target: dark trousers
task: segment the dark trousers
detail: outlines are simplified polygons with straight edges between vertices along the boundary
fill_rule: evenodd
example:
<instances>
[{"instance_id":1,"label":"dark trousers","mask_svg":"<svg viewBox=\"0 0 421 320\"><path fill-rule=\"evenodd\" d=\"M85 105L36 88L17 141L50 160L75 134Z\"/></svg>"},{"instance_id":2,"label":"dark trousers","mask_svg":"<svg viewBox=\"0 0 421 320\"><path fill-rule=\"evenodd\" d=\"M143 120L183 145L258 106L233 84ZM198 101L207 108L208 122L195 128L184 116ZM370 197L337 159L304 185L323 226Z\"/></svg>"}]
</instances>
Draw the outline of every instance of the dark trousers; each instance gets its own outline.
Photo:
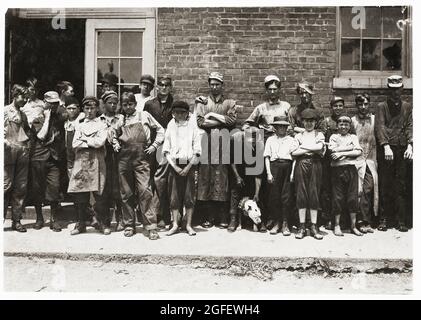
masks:
<instances>
[{"instance_id":1,"label":"dark trousers","mask_svg":"<svg viewBox=\"0 0 421 320\"><path fill-rule=\"evenodd\" d=\"M28 157L28 152L26 148L13 148L9 153L5 152L4 177L4 217L6 217L9 201L12 208L12 221L15 222L20 221L24 207L24 201L27 189L28 169L29 162Z\"/></svg>"},{"instance_id":2,"label":"dark trousers","mask_svg":"<svg viewBox=\"0 0 421 320\"><path fill-rule=\"evenodd\" d=\"M52 202L58 202L60 199L60 171L58 162L51 157L45 161L35 160L31 160L30 164L30 168L32 176L32 189L35 205L42 205L45 201Z\"/></svg>"},{"instance_id":3,"label":"dark trousers","mask_svg":"<svg viewBox=\"0 0 421 320\"><path fill-rule=\"evenodd\" d=\"M292 166L292 161L274 161L270 163L271 172L274 180L273 183L268 185L269 189L269 203L268 201L269 215L270 219L276 221L287 221L290 213L291 207L291 200L292 196L291 193L290 178Z\"/></svg>"},{"instance_id":4,"label":"dark trousers","mask_svg":"<svg viewBox=\"0 0 421 320\"><path fill-rule=\"evenodd\" d=\"M320 200L322 209L322 218L326 221L332 221L333 218L331 210L332 198L331 191L332 193L331 177L331 173L330 158L326 157L322 159L322 177L321 196Z\"/></svg>"},{"instance_id":5,"label":"dark trousers","mask_svg":"<svg viewBox=\"0 0 421 320\"><path fill-rule=\"evenodd\" d=\"M379 218L382 220L386 220L406 224L410 218L410 211L408 215L406 202L408 195L408 190L408 180L410 180L409 160L403 158L406 147L400 146L390 146L393 152L393 160L387 162L384 158L384 151L383 147L380 148L379 157L379 174L380 196L380 207Z\"/></svg>"},{"instance_id":6,"label":"dark trousers","mask_svg":"<svg viewBox=\"0 0 421 320\"><path fill-rule=\"evenodd\" d=\"M140 208L142 220L145 229L150 230L157 228L157 213L159 209L159 201L157 196L152 193L150 181L150 165L148 159L133 159L129 150L127 155L125 155L124 150L120 151L120 155L118 163L120 188L120 192L122 200L123 218L123 223L124 227L130 227L135 228L136 218L134 209L138 203Z\"/></svg>"},{"instance_id":7,"label":"dark trousers","mask_svg":"<svg viewBox=\"0 0 421 320\"><path fill-rule=\"evenodd\" d=\"M362 191L359 205L360 211L360 220L370 224L372 223L373 202L374 192L374 182L373 177L370 170L367 165L363 182Z\"/></svg>"},{"instance_id":8,"label":"dark trousers","mask_svg":"<svg viewBox=\"0 0 421 320\"><path fill-rule=\"evenodd\" d=\"M154 193L158 196L159 202L159 209L157 219L158 221L163 220L167 223L171 222L170 221L170 203L168 193L168 177L171 165L166 161L158 165L156 163L155 159L150 163L154 164L152 166L156 171L153 177L153 185Z\"/></svg>"},{"instance_id":9,"label":"dark trousers","mask_svg":"<svg viewBox=\"0 0 421 320\"><path fill-rule=\"evenodd\" d=\"M332 212L336 215L341 215L345 213L346 210L349 213L358 213L358 173L355 165L345 165L331 168L332 184Z\"/></svg>"},{"instance_id":10,"label":"dark trousers","mask_svg":"<svg viewBox=\"0 0 421 320\"><path fill-rule=\"evenodd\" d=\"M320 209L320 193L322 181L322 164L320 158L313 157L311 158L304 158L297 159L294 176L296 192L296 205L298 209L306 208L316 210Z\"/></svg>"},{"instance_id":11,"label":"dark trousers","mask_svg":"<svg viewBox=\"0 0 421 320\"><path fill-rule=\"evenodd\" d=\"M104 227L109 228L111 224L110 205L111 201L109 195L103 193L100 196L97 192L93 192L94 197L95 201L94 209L97 215L98 219ZM87 212L88 207L90 199L90 192L83 192L81 193L72 193L75 205L77 207L79 222L83 222L89 219Z\"/></svg>"}]
</instances>

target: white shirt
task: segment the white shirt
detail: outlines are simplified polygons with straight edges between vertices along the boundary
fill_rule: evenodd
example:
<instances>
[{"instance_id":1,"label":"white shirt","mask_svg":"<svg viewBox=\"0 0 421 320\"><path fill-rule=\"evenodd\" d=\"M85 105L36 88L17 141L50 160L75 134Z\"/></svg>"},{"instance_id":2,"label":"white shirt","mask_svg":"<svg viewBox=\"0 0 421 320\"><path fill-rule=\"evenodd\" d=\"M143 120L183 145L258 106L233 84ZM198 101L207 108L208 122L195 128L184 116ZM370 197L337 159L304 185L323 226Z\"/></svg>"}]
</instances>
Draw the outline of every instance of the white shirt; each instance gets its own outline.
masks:
<instances>
[{"instance_id":1,"label":"white shirt","mask_svg":"<svg viewBox=\"0 0 421 320\"><path fill-rule=\"evenodd\" d=\"M358 137L354 134L349 134L344 135L336 134L332 134L329 140L329 149L333 149L339 147L352 147L352 150L362 150L361 146L360 146ZM351 158L353 157L345 157L344 159L332 160L331 165L332 167L348 165L355 165L357 157Z\"/></svg>"},{"instance_id":2,"label":"white shirt","mask_svg":"<svg viewBox=\"0 0 421 320\"><path fill-rule=\"evenodd\" d=\"M264 157L270 157L270 161L281 160L292 160L291 153L298 148L298 141L294 138L288 135L284 137L280 137L275 134L275 135L269 137L266 142L264 152Z\"/></svg>"},{"instance_id":3,"label":"white shirt","mask_svg":"<svg viewBox=\"0 0 421 320\"><path fill-rule=\"evenodd\" d=\"M168 153L172 159L177 159L181 160L188 161L195 155L201 156L201 142L199 129L197 125L196 119L190 113L188 120L183 123L179 123L172 119L168 124L165 134L165 138L162 150L163 154Z\"/></svg>"},{"instance_id":4,"label":"white shirt","mask_svg":"<svg viewBox=\"0 0 421 320\"><path fill-rule=\"evenodd\" d=\"M145 103L153 98L153 96L151 95L146 97L144 96L140 93L136 94L135 93L135 98L137 103L136 108L136 112L138 112L143 111Z\"/></svg>"}]
</instances>

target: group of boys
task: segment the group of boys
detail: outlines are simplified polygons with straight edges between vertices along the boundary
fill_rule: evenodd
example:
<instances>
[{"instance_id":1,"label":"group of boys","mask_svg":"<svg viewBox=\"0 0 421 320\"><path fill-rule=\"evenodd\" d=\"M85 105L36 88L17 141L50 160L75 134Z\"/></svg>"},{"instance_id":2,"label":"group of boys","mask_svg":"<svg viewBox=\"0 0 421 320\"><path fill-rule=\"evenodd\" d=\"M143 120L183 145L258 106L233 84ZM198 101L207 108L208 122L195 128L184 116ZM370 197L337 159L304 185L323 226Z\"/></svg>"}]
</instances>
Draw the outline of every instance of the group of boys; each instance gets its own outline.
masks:
<instances>
[{"instance_id":1,"label":"group of boys","mask_svg":"<svg viewBox=\"0 0 421 320\"><path fill-rule=\"evenodd\" d=\"M264 83L268 100L256 107L244 124L240 134L234 134L231 139L241 139L245 149L250 148L251 152L262 151L264 159L261 172L247 175L244 170L247 165L223 162L223 143L213 143L212 131L235 128L239 107L234 100L223 98L224 80L222 73L212 72L208 78L210 95L197 97L193 114L185 101L175 101L171 95L172 81L169 76L157 78L157 97L150 96L156 81L151 75L142 75L140 83L141 93L124 92L119 96L115 91L103 89L100 100L90 95L84 98L81 109L73 94L73 85L68 82L60 83L57 91L45 92L43 101L37 100L37 79L29 79L26 86L14 85L12 92L13 102L5 108L5 146L4 215L11 204L13 230L25 233L26 229L20 222L28 187L32 190L37 217L34 228L41 229L44 224L42 205L48 203L51 207L50 228L54 231L62 231L56 217L60 206L62 181L67 179L66 190L72 197L79 218L71 235L85 232L88 224L98 227L106 235L111 233L112 207L115 207L116 230L129 237L136 233L136 217L139 216L151 240L159 239L157 229L171 223L168 236L180 231L182 217L185 212L187 234L196 235L192 225L193 211L203 215L203 227L208 228L215 224L232 232L237 229L239 204L243 197L249 197L257 203L265 215L260 229L275 234L291 235L289 226L296 215L298 219L297 239L303 239L310 221L309 231L314 238L322 239L317 222L320 213L327 228L333 228L335 236L343 236L341 218L345 213L349 214L351 232L359 236L373 231L373 218L379 216L378 230L385 231L393 220L400 231L407 231L409 223L407 204L412 153L412 105L402 100L403 81L401 76L391 76L386 80L391 93L386 102L378 104L375 116L369 108L371 98L366 94L358 94L355 99L357 114L352 117L346 114L343 97L334 96L331 101L331 115L326 119L312 101L314 87L305 81L296 85L301 104L294 106L280 99L281 80L275 75L266 76ZM90 207L92 193L96 205ZM261 137L248 133L264 132ZM157 155L158 148L162 153L162 160Z\"/></svg>"}]
</instances>

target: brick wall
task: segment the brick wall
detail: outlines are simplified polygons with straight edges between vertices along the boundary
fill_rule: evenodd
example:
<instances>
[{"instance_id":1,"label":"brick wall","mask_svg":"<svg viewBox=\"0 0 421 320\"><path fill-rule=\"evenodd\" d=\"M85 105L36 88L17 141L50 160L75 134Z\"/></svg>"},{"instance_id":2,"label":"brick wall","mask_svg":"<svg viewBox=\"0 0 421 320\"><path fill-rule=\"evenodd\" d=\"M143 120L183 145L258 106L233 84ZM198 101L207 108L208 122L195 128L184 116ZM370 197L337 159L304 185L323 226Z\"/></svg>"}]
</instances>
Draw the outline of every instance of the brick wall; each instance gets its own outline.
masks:
<instances>
[{"instance_id":1,"label":"brick wall","mask_svg":"<svg viewBox=\"0 0 421 320\"><path fill-rule=\"evenodd\" d=\"M329 101L332 95L332 80L335 75L336 65L336 7L284 7L240 8L158 8L157 57L158 74L173 74L174 84L174 93L177 99L182 99L194 106L194 96L208 94L207 77L210 71L221 71L225 77L225 91L227 96L236 100L245 107L243 114L238 117L240 124L264 98L263 78L269 74L277 74L282 80L282 98L293 105L299 102L295 89L296 82L306 80L314 83L316 94L313 100L324 108L324 113L329 114ZM337 94L343 94L348 106L353 106L354 93L365 90L336 90ZM378 91L369 92L373 95L372 101L383 99L384 90Z\"/></svg>"}]
</instances>

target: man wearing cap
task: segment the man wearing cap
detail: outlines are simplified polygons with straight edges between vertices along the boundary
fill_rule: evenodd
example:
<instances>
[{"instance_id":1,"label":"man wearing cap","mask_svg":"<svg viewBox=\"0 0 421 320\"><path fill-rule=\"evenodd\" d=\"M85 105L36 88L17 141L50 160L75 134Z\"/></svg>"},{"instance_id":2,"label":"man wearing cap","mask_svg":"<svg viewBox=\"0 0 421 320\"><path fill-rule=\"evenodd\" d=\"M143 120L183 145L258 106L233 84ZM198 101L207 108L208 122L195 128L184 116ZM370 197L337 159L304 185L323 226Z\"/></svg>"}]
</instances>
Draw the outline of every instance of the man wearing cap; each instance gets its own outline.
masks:
<instances>
[{"instance_id":1,"label":"man wearing cap","mask_svg":"<svg viewBox=\"0 0 421 320\"><path fill-rule=\"evenodd\" d=\"M108 91L112 91L116 92L117 91L117 87L116 83L109 81L111 80L107 78L103 78L102 80L101 78L101 85L98 96L99 100L99 114L103 114L104 112L104 103L102 99L101 98L104 93Z\"/></svg>"},{"instance_id":2,"label":"man wearing cap","mask_svg":"<svg viewBox=\"0 0 421 320\"><path fill-rule=\"evenodd\" d=\"M157 86L157 96L145 102L144 110L151 114L159 123L165 130L169 122L173 119L172 112L173 97L172 94L172 80L169 75L158 77ZM169 170L169 165L165 161L159 164L157 163L155 153L151 158L151 165L150 169L151 175L151 181L153 189L158 195L160 203L160 211L158 215L158 227L162 229L165 225L170 223L170 212L167 183ZM153 132L152 138L155 138L155 132Z\"/></svg>"},{"instance_id":3,"label":"man wearing cap","mask_svg":"<svg viewBox=\"0 0 421 320\"><path fill-rule=\"evenodd\" d=\"M32 178L32 186L35 208L37 216L34 229L41 229L44 224L44 220L42 212L42 205L49 201L51 210L50 228L54 231L61 231L61 228L57 221L57 217L60 197L60 164L64 162L65 149L64 138L64 122L66 119L63 114L58 111L60 101L58 93L54 91L49 91L44 94L44 99L45 109L43 115L33 120L32 127L33 134L31 144L30 167Z\"/></svg>"},{"instance_id":4,"label":"man wearing cap","mask_svg":"<svg viewBox=\"0 0 421 320\"><path fill-rule=\"evenodd\" d=\"M152 99L151 92L155 85L155 80L152 75L146 74L141 76L140 81L140 88L141 92L135 95L136 100L137 104L136 109L137 112L142 111L146 102Z\"/></svg>"},{"instance_id":5,"label":"man wearing cap","mask_svg":"<svg viewBox=\"0 0 421 320\"><path fill-rule=\"evenodd\" d=\"M408 162L412 159L413 155L412 110L412 104L402 101L403 83L402 77L398 75L394 75L387 78L387 84L390 94L386 101L379 104L376 111L375 124L375 130L378 144L380 145L379 150L379 170L381 203L380 214L380 222L378 229L382 231L386 231L389 223L394 219L397 224L398 230L404 232L408 231L408 212L406 208L406 198L409 191L406 181L410 179L410 167Z\"/></svg>"},{"instance_id":6,"label":"man wearing cap","mask_svg":"<svg viewBox=\"0 0 421 320\"><path fill-rule=\"evenodd\" d=\"M251 127L249 126L254 126L264 130L264 136L265 142L269 136L273 135L275 131L273 127L270 123L273 122L274 117L284 117L288 115L288 112L291 106L288 102L280 100L280 89L281 83L279 78L275 75L267 75L264 80L264 84L266 91L267 101L257 106L250 115L241 129L245 130Z\"/></svg>"},{"instance_id":7,"label":"man wearing cap","mask_svg":"<svg viewBox=\"0 0 421 320\"><path fill-rule=\"evenodd\" d=\"M358 171L359 181L358 187L359 193L359 230L364 233L372 233L372 215L378 216L378 206L379 198L378 185L377 162L376 142L375 133L375 115L371 113L369 108L370 102L370 96L365 93L356 95L355 101L358 111L356 115L352 117L352 124L355 129L363 153L356 159L356 166Z\"/></svg>"},{"instance_id":8,"label":"man wearing cap","mask_svg":"<svg viewBox=\"0 0 421 320\"><path fill-rule=\"evenodd\" d=\"M207 157L207 163L200 163L199 167L198 182L198 195L197 200L204 204L205 215L209 214L208 218L203 225L205 227L212 227L214 222L213 212L216 212L219 216L219 226L223 228L228 228L226 206L229 196L229 164L222 163L222 147L220 144L220 139L217 139L218 143L212 142L211 134L218 134L220 129L230 129L234 127L237 117L235 106L236 102L231 99L225 99L223 95L224 82L222 73L216 72L211 72L208 78L210 93L209 97L197 103L196 112L198 127L204 130L203 139L208 139L209 151ZM219 155L219 159L215 159L216 155Z\"/></svg>"},{"instance_id":9,"label":"man wearing cap","mask_svg":"<svg viewBox=\"0 0 421 320\"><path fill-rule=\"evenodd\" d=\"M322 112L317 108L315 106L312 100L314 93L313 89L313 85L306 81L298 83L296 89L297 93L300 97L300 104L289 109L288 116L294 134L300 133L305 131L302 117L301 115L302 111L309 108L317 111L317 120L315 129L324 133L326 130Z\"/></svg>"},{"instance_id":10,"label":"man wearing cap","mask_svg":"<svg viewBox=\"0 0 421 320\"><path fill-rule=\"evenodd\" d=\"M20 85L14 85L12 89L13 102L5 107L4 110L4 218L6 218L7 210L10 201L12 212L12 229L21 232L26 232L26 228L20 222L22 213L24 209L24 201L27 190L28 164L29 160L29 138L31 135L27 118L21 109L26 103L26 88Z\"/></svg>"},{"instance_id":11,"label":"man wearing cap","mask_svg":"<svg viewBox=\"0 0 421 320\"><path fill-rule=\"evenodd\" d=\"M115 130L122 126L124 117L123 115L117 113L118 97L116 91L106 91L101 98L104 103L104 113L99 116L99 119L106 125L108 132L106 146L106 156L105 160L106 164L106 181L103 193L109 200L109 204L108 209L111 206L116 207L115 214L115 218L117 222L116 231L122 231L123 227L120 222L122 221L122 206L120 193L118 167L116 156L114 151L120 147L115 135ZM102 220L101 222L104 234L106 235L110 234L111 217L111 213L109 210L104 214L102 216Z\"/></svg>"}]
</instances>

